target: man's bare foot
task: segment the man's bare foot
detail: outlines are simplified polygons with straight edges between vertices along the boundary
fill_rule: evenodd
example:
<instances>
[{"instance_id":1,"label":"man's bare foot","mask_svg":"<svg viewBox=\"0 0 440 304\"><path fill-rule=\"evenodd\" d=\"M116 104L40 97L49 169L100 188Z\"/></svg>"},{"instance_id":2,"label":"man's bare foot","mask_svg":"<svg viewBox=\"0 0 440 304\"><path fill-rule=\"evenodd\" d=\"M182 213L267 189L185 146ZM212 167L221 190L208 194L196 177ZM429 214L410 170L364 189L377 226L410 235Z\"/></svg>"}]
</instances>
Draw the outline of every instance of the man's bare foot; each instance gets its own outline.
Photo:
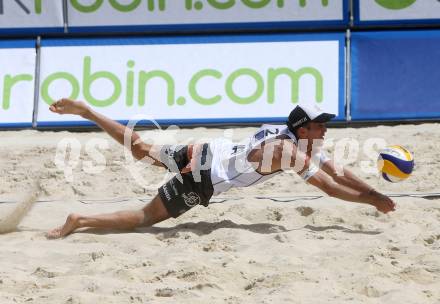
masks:
<instances>
[{"instance_id":1,"label":"man's bare foot","mask_svg":"<svg viewBox=\"0 0 440 304\"><path fill-rule=\"evenodd\" d=\"M71 233L76 229L79 228L79 220L80 216L76 214L70 214L67 218L65 224L48 232L45 236L49 239L55 239L59 238L64 237Z\"/></svg>"},{"instance_id":2,"label":"man's bare foot","mask_svg":"<svg viewBox=\"0 0 440 304\"><path fill-rule=\"evenodd\" d=\"M86 114L90 109L84 102L80 101L76 101L65 98L63 98L53 103L49 108L52 112L60 114L71 114L78 115L82 116Z\"/></svg>"}]
</instances>

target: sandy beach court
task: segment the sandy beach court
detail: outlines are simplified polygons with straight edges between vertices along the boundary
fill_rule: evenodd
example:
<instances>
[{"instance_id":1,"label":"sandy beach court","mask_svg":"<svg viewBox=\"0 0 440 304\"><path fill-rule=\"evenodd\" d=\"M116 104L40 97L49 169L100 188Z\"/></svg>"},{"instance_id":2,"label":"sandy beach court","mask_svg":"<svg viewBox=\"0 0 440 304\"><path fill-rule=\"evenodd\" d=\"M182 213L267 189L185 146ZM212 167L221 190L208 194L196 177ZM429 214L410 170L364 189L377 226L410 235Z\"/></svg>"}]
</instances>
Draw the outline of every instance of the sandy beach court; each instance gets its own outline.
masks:
<instances>
[{"instance_id":1,"label":"sandy beach court","mask_svg":"<svg viewBox=\"0 0 440 304\"><path fill-rule=\"evenodd\" d=\"M36 179L40 179L42 192L39 200L14 232L0 235L0 303L314 303L440 303L440 198L396 197L397 210L386 215L380 214L371 206L345 202L328 197L290 173L283 173L258 186L231 190L215 198L209 207L198 206L177 219L168 220L155 226L126 233L116 231L84 230L59 240L47 240L44 232L63 223L67 215L72 212L91 214L141 207L155 194L166 173L164 169L138 164L128 170L123 150L103 132L42 132L28 131L0 132L0 167L2 178L0 185L0 217L9 212L20 195L27 192ZM364 180L382 192L389 194L419 194L440 192L440 124L429 124L351 128L330 128L327 134L329 156L344 137L357 140L360 152L349 167ZM362 171L362 166L367 166L371 156L363 152L368 138L382 138L388 145L399 144L414 152L416 166L413 175L403 183L391 184L373 174ZM197 128L174 131L142 131L143 135L158 143L181 142L225 136L238 142L257 128L241 127L228 130L221 128ZM61 160L59 143L66 138L80 146L78 163L67 173L56 164ZM105 159L94 159L89 149L95 142L109 142L98 149ZM67 161L74 153L69 151L63 159Z\"/></svg>"}]
</instances>

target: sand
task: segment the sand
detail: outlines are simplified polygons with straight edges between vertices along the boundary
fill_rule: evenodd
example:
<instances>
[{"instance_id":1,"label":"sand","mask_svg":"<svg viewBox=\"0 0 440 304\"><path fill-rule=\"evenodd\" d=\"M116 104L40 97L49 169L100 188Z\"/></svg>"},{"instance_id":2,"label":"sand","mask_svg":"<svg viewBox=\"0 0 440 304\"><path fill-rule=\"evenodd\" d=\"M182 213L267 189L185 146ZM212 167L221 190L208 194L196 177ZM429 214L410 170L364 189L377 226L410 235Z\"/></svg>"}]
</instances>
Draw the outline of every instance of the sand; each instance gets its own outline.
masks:
<instances>
[{"instance_id":1,"label":"sand","mask_svg":"<svg viewBox=\"0 0 440 304\"><path fill-rule=\"evenodd\" d=\"M197 207L177 219L168 220L153 227L129 232L85 230L60 240L46 240L45 231L60 225L71 212L90 214L142 207L153 196L166 175L164 169L148 166L135 176L126 168L123 150L104 133L96 132L75 133L67 132L9 131L0 133L0 169L2 180L0 187L0 217L13 209L20 196L29 191L36 179L40 178L41 197L14 232L0 235L0 303L314 303L440 303L440 198L427 200L419 197L396 197L397 211L388 215L380 214L367 205L344 202L328 197L290 173L284 173L258 186L242 189L234 189L215 198L209 207ZM380 191L391 194L406 193L418 194L440 192L440 124L411 125L329 129L327 139L339 142L343 138L357 139L362 148L369 137L383 138L387 144L400 144L413 151L416 161L415 173L407 180L393 185L373 174L361 171L361 162L368 160L368 155L361 153L349 168ZM232 130L197 128L175 132L143 131L143 135L158 143L177 142L184 143L200 138L206 139L224 135L238 141L256 129L249 127L232 128ZM57 152L57 143L66 138L78 143L81 149L77 166L67 173L56 166L63 159ZM108 149L101 149L107 165L95 168L104 159L94 158L85 152L90 149L91 140L108 142Z\"/></svg>"}]
</instances>

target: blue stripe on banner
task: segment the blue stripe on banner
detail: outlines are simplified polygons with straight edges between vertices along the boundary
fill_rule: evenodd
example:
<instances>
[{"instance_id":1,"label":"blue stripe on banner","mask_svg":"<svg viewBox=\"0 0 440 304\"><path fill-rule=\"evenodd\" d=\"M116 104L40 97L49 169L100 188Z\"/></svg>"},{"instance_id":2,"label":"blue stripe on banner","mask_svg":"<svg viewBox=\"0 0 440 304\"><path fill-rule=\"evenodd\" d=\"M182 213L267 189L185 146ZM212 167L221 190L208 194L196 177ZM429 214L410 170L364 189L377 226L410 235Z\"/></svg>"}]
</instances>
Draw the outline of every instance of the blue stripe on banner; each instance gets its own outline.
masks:
<instances>
[{"instance_id":1,"label":"blue stripe on banner","mask_svg":"<svg viewBox=\"0 0 440 304\"><path fill-rule=\"evenodd\" d=\"M423 25L436 25L440 24L440 19L398 19L400 20L378 21L356 21L353 23L357 26L361 27L361 26L365 27L382 26L394 26Z\"/></svg>"},{"instance_id":2,"label":"blue stripe on banner","mask_svg":"<svg viewBox=\"0 0 440 304\"><path fill-rule=\"evenodd\" d=\"M171 44L195 44L218 43L245 43L278 42L301 41L324 41L337 40L341 41L344 46L344 33L330 33L292 34L288 34L256 34L234 35L207 35L175 36L125 37L103 38L82 38L66 39L50 38L42 39L41 44L42 47L63 46L97 46L120 45L138 45Z\"/></svg>"},{"instance_id":3,"label":"blue stripe on banner","mask_svg":"<svg viewBox=\"0 0 440 304\"><path fill-rule=\"evenodd\" d=\"M36 44L36 42L37 41L28 39L26 40L19 40L13 39L9 40L7 39L3 39L1 40L0 41L0 48L35 48Z\"/></svg>"},{"instance_id":4,"label":"blue stripe on banner","mask_svg":"<svg viewBox=\"0 0 440 304\"><path fill-rule=\"evenodd\" d=\"M40 28L34 27L36 28L0 28L0 35L4 36L11 35L30 35L51 34L59 34L64 33L64 28L62 27L54 27L52 28L48 27Z\"/></svg>"},{"instance_id":5,"label":"blue stripe on banner","mask_svg":"<svg viewBox=\"0 0 440 304\"><path fill-rule=\"evenodd\" d=\"M206 32L210 30L216 31L223 30L233 30L237 31L241 30L262 29L266 30L271 29L271 30L288 29L294 30L315 28L313 29L344 29L348 23L348 17L347 20L338 20L316 21L312 22L308 21L276 22L235 23L216 23L194 24L159 25L137 25L115 26L72 26L68 28L70 33L113 33L115 34L129 31L134 32L143 32L148 31L153 33L174 32L188 32L197 31Z\"/></svg>"},{"instance_id":6,"label":"blue stripe on banner","mask_svg":"<svg viewBox=\"0 0 440 304\"><path fill-rule=\"evenodd\" d=\"M402 160L396 157L392 156L388 154L380 154L381 157L385 160L387 160L391 162L396 165L399 169L401 171L406 174L410 174L412 172L414 164L414 161L408 161Z\"/></svg>"},{"instance_id":7,"label":"blue stripe on banner","mask_svg":"<svg viewBox=\"0 0 440 304\"><path fill-rule=\"evenodd\" d=\"M19 128L19 129L23 128L27 128L32 127L32 122L20 122L18 123L0 123L0 128L8 128L12 129Z\"/></svg>"},{"instance_id":8,"label":"blue stripe on banner","mask_svg":"<svg viewBox=\"0 0 440 304\"><path fill-rule=\"evenodd\" d=\"M346 108L345 99L346 78L345 67L346 64L345 59L345 36L339 38L339 73L338 71L339 79L338 81L339 85L339 90L338 97L339 95L338 105L339 103L338 110L338 116L333 119L333 121L339 121L346 120L346 113L345 106Z\"/></svg>"}]
</instances>

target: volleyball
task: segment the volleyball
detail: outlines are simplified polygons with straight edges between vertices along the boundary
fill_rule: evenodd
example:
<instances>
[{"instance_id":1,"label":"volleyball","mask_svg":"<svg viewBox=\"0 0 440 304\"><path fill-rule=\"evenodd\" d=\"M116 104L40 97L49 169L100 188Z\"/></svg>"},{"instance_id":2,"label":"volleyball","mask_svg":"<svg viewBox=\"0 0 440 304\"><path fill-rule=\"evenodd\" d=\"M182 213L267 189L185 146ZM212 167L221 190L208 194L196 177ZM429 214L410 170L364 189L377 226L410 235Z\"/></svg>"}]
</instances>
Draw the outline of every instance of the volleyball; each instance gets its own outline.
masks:
<instances>
[{"instance_id":1,"label":"volleyball","mask_svg":"<svg viewBox=\"0 0 440 304\"><path fill-rule=\"evenodd\" d=\"M406 149L398 145L393 145L395 146L390 146L380 151L377 163L379 171L384 179L390 182L399 182L408 178L413 171L414 163L413 155Z\"/></svg>"}]
</instances>

